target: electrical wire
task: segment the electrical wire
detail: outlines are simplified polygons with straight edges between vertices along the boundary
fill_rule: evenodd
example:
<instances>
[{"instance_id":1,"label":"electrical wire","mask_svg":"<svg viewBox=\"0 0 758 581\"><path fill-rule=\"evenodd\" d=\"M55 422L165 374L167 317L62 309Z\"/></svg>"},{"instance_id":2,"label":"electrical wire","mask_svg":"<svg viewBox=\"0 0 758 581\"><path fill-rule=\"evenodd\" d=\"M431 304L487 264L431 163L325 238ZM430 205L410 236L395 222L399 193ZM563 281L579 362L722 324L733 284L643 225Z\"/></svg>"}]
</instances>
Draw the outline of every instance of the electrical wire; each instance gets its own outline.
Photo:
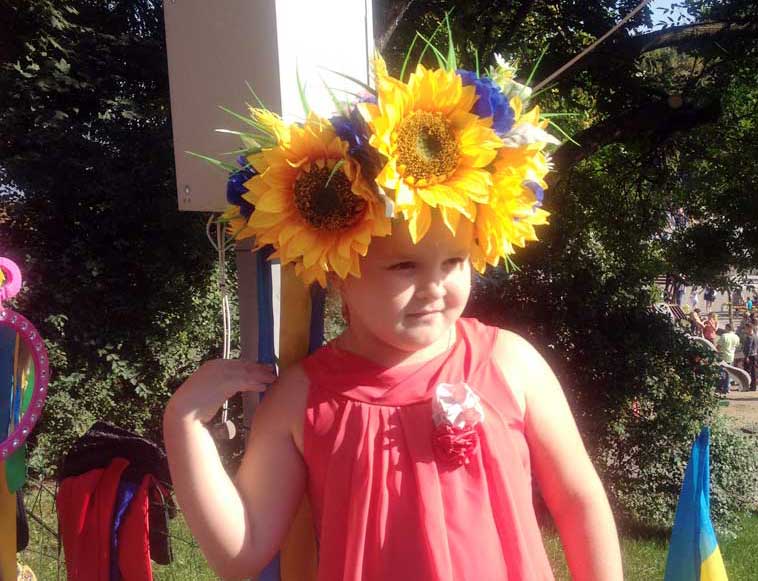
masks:
<instances>
[{"instance_id":1,"label":"electrical wire","mask_svg":"<svg viewBox=\"0 0 758 581\"><path fill-rule=\"evenodd\" d=\"M643 0L629 13L612 28L580 53L539 83L533 88L533 92L536 92L553 80L593 50L606 39L620 28L648 4L652 0Z\"/></svg>"},{"instance_id":2,"label":"electrical wire","mask_svg":"<svg viewBox=\"0 0 758 581\"><path fill-rule=\"evenodd\" d=\"M206 225L206 235L211 245L217 251L218 267L218 286L221 299L221 306L223 326L223 336L222 359L231 359L231 313L229 296L226 275L226 251L227 249L223 224L216 219L213 213L209 218ZM222 424L226 423L228 416L228 400L222 405L221 422ZM216 227L215 240L212 231L214 223Z\"/></svg>"}]
</instances>

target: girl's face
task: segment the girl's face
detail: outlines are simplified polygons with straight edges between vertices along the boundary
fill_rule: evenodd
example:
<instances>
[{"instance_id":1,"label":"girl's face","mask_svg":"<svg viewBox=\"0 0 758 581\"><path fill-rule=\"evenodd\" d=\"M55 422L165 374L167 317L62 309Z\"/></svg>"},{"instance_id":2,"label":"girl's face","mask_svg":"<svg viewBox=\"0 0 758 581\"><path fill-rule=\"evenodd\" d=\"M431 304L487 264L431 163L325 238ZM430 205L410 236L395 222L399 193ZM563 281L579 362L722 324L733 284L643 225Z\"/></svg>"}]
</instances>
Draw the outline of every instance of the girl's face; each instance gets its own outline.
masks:
<instances>
[{"instance_id":1,"label":"girl's face","mask_svg":"<svg viewBox=\"0 0 758 581\"><path fill-rule=\"evenodd\" d=\"M444 340L451 327L460 316L468 300L471 286L471 271L468 246L472 235L472 224L461 218L457 236L453 236L435 212L435 218L429 231L418 244L412 244L406 223L394 222L392 236L372 239L368 253L361 263L362 278L351 277L340 283L341 294L349 315L351 332L365 339L378 340L395 349L410 352L432 345L435 341Z\"/></svg>"}]
</instances>

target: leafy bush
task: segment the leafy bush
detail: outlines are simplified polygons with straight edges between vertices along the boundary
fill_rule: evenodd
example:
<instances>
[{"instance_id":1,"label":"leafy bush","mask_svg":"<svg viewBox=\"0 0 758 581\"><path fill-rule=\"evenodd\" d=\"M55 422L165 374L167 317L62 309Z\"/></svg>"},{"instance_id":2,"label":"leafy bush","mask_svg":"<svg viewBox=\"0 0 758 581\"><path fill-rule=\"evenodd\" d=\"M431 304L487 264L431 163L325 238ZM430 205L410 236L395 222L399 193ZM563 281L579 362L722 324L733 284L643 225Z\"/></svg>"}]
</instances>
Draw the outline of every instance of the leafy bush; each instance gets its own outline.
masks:
<instances>
[{"instance_id":1,"label":"leafy bush","mask_svg":"<svg viewBox=\"0 0 758 581\"><path fill-rule=\"evenodd\" d=\"M715 391L720 372L712 351L692 341L667 318L653 312L638 302L627 288L620 299L594 272L571 278L572 284L555 272L549 277L538 269L526 269L510 275L498 270L477 281L468 312L489 323L511 329L530 339L556 371L570 402L585 443L609 495L619 521L659 528L671 527L691 444L703 425L712 425L712 506L714 519L721 531L734 531L739 513L749 509L755 497L757 450L717 415L718 401Z\"/></svg>"},{"instance_id":2,"label":"leafy bush","mask_svg":"<svg viewBox=\"0 0 758 581\"><path fill-rule=\"evenodd\" d=\"M46 473L53 471L62 452L96 419L109 420L159 441L162 409L171 391L203 359L218 355L221 343L220 300L216 289L215 254L205 237L206 216L178 211L162 6L153 2L42 2L0 3L0 12L17 34L10 36L0 64L0 91L8 101L0 112L4 136L0 144L0 250L20 264L27 284L18 301L18 309L37 325L50 350L52 377L48 402L30 451L32 469Z\"/></svg>"},{"instance_id":3,"label":"leafy bush","mask_svg":"<svg viewBox=\"0 0 758 581\"><path fill-rule=\"evenodd\" d=\"M711 502L711 513L723 532L730 533L737 532L739 513L747 507L754 510L758 501L758 440L755 436L741 433L734 427L729 417L717 416L711 425L711 460L712 470L711 485L712 489Z\"/></svg>"},{"instance_id":4,"label":"leafy bush","mask_svg":"<svg viewBox=\"0 0 758 581\"><path fill-rule=\"evenodd\" d=\"M162 441L161 420L166 401L172 392L202 360L219 355L221 341L220 298L214 277L209 276L205 285L189 296L185 304L177 303L172 312L162 312L139 342L112 344L105 335L89 358L83 358L81 350L65 342L69 324L66 316L51 316L40 328L46 337L53 374L47 402L39 426L33 434L29 461L30 469L36 473L49 475L54 472L60 460L71 444L97 420L107 420L142 434L158 442ZM75 318L71 325L78 324Z\"/></svg>"}]
</instances>

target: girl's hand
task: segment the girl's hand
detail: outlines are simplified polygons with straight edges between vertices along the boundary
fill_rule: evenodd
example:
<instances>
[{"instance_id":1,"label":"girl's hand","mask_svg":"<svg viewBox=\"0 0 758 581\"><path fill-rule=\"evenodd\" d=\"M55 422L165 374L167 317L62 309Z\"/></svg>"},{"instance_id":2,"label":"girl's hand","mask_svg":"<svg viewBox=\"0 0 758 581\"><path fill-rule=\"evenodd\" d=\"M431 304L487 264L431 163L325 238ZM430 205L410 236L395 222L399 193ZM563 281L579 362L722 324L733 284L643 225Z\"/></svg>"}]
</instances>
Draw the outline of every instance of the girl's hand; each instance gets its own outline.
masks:
<instances>
[{"instance_id":1,"label":"girl's hand","mask_svg":"<svg viewBox=\"0 0 758 581\"><path fill-rule=\"evenodd\" d=\"M261 392L276 379L272 366L241 360L230 360L218 359L203 363L199 369L188 378L171 398L166 409L166 414L183 419L198 420L204 423L210 422L224 402L239 392Z\"/></svg>"}]
</instances>

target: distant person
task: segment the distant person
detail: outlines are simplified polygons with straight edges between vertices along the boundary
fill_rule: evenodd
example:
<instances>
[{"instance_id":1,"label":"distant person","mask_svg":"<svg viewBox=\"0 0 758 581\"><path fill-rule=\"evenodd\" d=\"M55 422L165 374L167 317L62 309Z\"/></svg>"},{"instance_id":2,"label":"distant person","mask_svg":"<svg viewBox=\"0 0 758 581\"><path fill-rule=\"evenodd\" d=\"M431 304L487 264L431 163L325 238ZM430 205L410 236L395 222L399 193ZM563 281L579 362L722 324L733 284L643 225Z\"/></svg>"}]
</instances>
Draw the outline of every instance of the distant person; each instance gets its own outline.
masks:
<instances>
[{"instance_id":1,"label":"distant person","mask_svg":"<svg viewBox=\"0 0 758 581\"><path fill-rule=\"evenodd\" d=\"M738 287L733 291L732 298L732 302L734 306L741 306L743 303L742 291L740 287Z\"/></svg>"},{"instance_id":2,"label":"distant person","mask_svg":"<svg viewBox=\"0 0 758 581\"><path fill-rule=\"evenodd\" d=\"M733 365L736 351L740 344L740 338L733 332L731 324L726 324L724 333L719 338L717 342L717 348L720 359L729 365ZM720 393L724 394L728 394L729 390L729 376L723 368L719 388Z\"/></svg>"},{"instance_id":3,"label":"distant person","mask_svg":"<svg viewBox=\"0 0 758 581\"><path fill-rule=\"evenodd\" d=\"M693 286L690 292L690 303L693 309L698 308L699 301L700 291L699 287Z\"/></svg>"},{"instance_id":4,"label":"distant person","mask_svg":"<svg viewBox=\"0 0 758 581\"><path fill-rule=\"evenodd\" d=\"M746 327L746 335L742 346L742 350L744 355L743 366L750 376L750 391L756 391L756 366L758 355L758 328L748 323Z\"/></svg>"},{"instance_id":5,"label":"distant person","mask_svg":"<svg viewBox=\"0 0 758 581\"><path fill-rule=\"evenodd\" d=\"M707 286L704 293L704 298L706 306L706 312L709 313L712 311L713 304L715 301L716 296L716 292L714 288Z\"/></svg>"},{"instance_id":6,"label":"distant person","mask_svg":"<svg viewBox=\"0 0 758 581\"><path fill-rule=\"evenodd\" d=\"M744 343L747 336L747 328L751 323L748 313L744 312L741 317L740 321L735 332L738 336L742 345ZM736 361L742 357L743 357L741 350L736 356ZM754 325L752 325L754 329L758 328Z\"/></svg>"},{"instance_id":7,"label":"distant person","mask_svg":"<svg viewBox=\"0 0 758 581\"><path fill-rule=\"evenodd\" d=\"M700 316L700 312L701 312L699 308L695 308L692 312L690 316L690 324L691 334L697 336L703 336L703 332L705 325L703 321Z\"/></svg>"},{"instance_id":8,"label":"distant person","mask_svg":"<svg viewBox=\"0 0 758 581\"><path fill-rule=\"evenodd\" d=\"M753 298L749 296L745 304L746 308L748 312L752 312L753 308Z\"/></svg>"},{"instance_id":9,"label":"distant person","mask_svg":"<svg viewBox=\"0 0 758 581\"><path fill-rule=\"evenodd\" d=\"M743 341L747 334L747 327L751 322L748 314L746 312L742 314L739 324L738 324L736 332L741 341Z\"/></svg>"},{"instance_id":10,"label":"distant person","mask_svg":"<svg viewBox=\"0 0 758 581\"><path fill-rule=\"evenodd\" d=\"M675 286L674 295L677 306L682 307L684 299L685 289L683 282L678 282Z\"/></svg>"},{"instance_id":11,"label":"distant person","mask_svg":"<svg viewBox=\"0 0 758 581\"><path fill-rule=\"evenodd\" d=\"M714 345L716 344L717 332L719 325L716 313L710 312L704 324L703 331L703 337L710 341Z\"/></svg>"},{"instance_id":12,"label":"distant person","mask_svg":"<svg viewBox=\"0 0 758 581\"><path fill-rule=\"evenodd\" d=\"M683 229L687 227L688 223L688 219L685 213L684 208L678 208L674 216L674 222L677 228Z\"/></svg>"}]
</instances>

